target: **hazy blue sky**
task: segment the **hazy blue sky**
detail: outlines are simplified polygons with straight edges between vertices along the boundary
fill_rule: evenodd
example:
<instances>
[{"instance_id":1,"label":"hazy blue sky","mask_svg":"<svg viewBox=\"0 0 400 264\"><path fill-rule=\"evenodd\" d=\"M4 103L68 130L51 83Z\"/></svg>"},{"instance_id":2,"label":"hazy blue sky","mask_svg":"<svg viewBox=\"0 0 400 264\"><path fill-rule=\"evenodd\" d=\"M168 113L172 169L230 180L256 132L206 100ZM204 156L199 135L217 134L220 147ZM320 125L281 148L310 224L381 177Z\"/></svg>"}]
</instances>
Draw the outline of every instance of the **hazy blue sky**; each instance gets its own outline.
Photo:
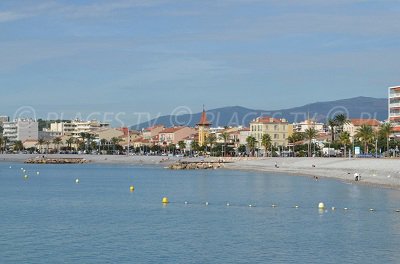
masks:
<instances>
[{"instance_id":1,"label":"hazy blue sky","mask_svg":"<svg viewBox=\"0 0 400 264\"><path fill-rule=\"evenodd\" d=\"M0 114L12 115L22 106L32 106L40 117L46 117L48 112L62 114L67 118L81 115L84 119L90 112L108 112L109 116L126 111L118 117L132 123L134 112L147 112L154 116L160 113L169 114L178 106L187 106L194 111L200 111L203 103L209 108L233 105L269 110L302 105L310 102L331 100L359 96L386 97L388 86L400 84L400 1L396 0L277 0L153 1L149 0L77 1L46 1L1 0L0 5L0 85L1 97Z\"/></svg>"}]
</instances>

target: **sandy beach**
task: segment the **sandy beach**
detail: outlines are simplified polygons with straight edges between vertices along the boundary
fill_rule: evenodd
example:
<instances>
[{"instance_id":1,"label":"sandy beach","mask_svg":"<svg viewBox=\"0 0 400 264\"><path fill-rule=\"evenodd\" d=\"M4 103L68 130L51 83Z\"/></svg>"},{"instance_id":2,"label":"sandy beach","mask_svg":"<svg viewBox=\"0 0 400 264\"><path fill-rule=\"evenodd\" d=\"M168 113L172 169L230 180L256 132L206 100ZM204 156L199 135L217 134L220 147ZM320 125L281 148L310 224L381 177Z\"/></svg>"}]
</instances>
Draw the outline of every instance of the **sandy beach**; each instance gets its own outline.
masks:
<instances>
[{"instance_id":1,"label":"sandy beach","mask_svg":"<svg viewBox=\"0 0 400 264\"><path fill-rule=\"evenodd\" d=\"M316 176L323 181L323 178L332 178L359 184L363 184L400 189L400 159L371 159L323 158L224 158L228 163L224 164L225 169L280 173L293 175L312 176ZM203 158L183 158L160 156L134 156L100 155L64 155L54 154L46 156L53 158L83 158L92 163L105 164L144 164L151 165L166 166L179 160L192 161L199 161ZM0 154L0 162L23 162L30 158L41 157L41 155L35 154ZM357 182L354 181L354 173L359 173L361 176L361 181ZM214 161L220 158L208 158L204 161ZM276 163L278 167L274 167Z\"/></svg>"}]
</instances>

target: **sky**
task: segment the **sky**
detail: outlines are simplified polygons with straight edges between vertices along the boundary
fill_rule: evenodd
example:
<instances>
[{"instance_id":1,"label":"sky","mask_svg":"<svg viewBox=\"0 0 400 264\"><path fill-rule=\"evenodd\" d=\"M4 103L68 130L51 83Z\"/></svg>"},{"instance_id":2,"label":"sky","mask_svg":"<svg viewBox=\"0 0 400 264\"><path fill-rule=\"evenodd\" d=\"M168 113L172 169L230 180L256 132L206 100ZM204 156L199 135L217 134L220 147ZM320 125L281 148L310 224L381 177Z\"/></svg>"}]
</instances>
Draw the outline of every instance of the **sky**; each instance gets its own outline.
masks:
<instances>
[{"instance_id":1,"label":"sky","mask_svg":"<svg viewBox=\"0 0 400 264\"><path fill-rule=\"evenodd\" d=\"M12 118L31 114L38 118L60 119L69 118L95 119L128 125L166 114L179 114L202 111L203 103L207 109L237 105L255 109L270 110L294 107L318 101L327 101L358 96L387 97L387 87L400 84L400 0L300 0L249 0L175 1L171 0L53 1L1 0L0 8L0 115L8 115Z\"/></svg>"}]
</instances>

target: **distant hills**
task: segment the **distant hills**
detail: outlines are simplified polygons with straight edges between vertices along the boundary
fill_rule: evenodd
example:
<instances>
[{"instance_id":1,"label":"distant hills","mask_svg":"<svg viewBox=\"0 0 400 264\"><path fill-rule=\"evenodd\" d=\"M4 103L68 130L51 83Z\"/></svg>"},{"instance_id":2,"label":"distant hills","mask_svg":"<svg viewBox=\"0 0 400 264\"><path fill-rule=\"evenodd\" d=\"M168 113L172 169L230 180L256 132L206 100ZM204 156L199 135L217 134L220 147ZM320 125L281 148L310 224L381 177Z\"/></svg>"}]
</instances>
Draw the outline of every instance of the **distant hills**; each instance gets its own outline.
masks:
<instances>
[{"instance_id":1,"label":"distant hills","mask_svg":"<svg viewBox=\"0 0 400 264\"><path fill-rule=\"evenodd\" d=\"M350 118L375 118L379 120L383 120L387 119L388 111L388 102L386 98L381 98L363 97L361 96L352 98L333 101L311 103L303 106L286 109L276 110L256 110L238 106L231 106L207 110L207 116L213 127L222 126L235 126L239 125L248 126L250 121L259 116L272 116L278 118L284 118L291 122L300 122L305 120L308 116L317 120L325 123L327 119L332 117L339 113L344 113ZM177 116L169 115L164 116L139 124L132 126L132 128L137 130L158 124L168 127L180 125L195 126L200 119L201 112L193 114L186 114Z\"/></svg>"}]
</instances>

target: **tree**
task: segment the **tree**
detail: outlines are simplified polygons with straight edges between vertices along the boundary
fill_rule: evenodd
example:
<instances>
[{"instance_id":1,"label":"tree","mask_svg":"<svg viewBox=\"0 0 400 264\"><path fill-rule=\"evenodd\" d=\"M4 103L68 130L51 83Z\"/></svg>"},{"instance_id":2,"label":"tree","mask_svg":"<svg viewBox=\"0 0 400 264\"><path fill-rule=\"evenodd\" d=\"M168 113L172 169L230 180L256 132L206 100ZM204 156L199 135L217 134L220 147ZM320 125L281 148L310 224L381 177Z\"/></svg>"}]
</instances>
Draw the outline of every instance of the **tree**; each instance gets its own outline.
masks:
<instances>
[{"instance_id":1,"label":"tree","mask_svg":"<svg viewBox=\"0 0 400 264\"><path fill-rule=\"evenodd\" d=\"M43 148L41 147L45 144L45 140L42 138L39 139L37 144L39 145L40 153L43 153Z\"/></svg>"},{"instance_id":2,"label":"tree","mask_svg":"<svg viewBox=\"0 0 400 264\"><path fill-rule=\"evenodd\" d=\"M104 138L102 138L100 141L101 148L103 151L105 146L107 142L108 141Z\"/></svg>"},{"instance_id":3,"label":"tree","mask_svg":"<svg viewBox=\"0 0 400 264\"><path fill-rule=\"evenodd\" d=\"M82 132L79 134L81 138L84 145L84 150L87 151L87 144L86 146L85 141L88 135L88 133Z\"/></svg>"},{"instance_id":4,"label":"tree","mask_svg":"<svg viewBox=\"0 0 400 264\"><path fill-rule=\"evenodd\" d=\"M385 123L381 125L379 132L386 140L386 150L389 155L389 142L390 138L393 128L391 123Z\"/></svg>"},{"instance_id":5,"label":"tree","mask_svg":"<svg viewBox=\"0 0 400 264\"><path fill-rule=\"evenodd\" d=\"M184 152L185 147L186 149L186 143L185 142L181 140L181 141L178 142L178 145L181 153L183 154Z\"/></svg>"},{"instance_id":6,"label":"tree","mask_svg":"<svg viewBox=\"0 0 400 264\"><path fill-rule=\"evenodd\" d=\"M330 128L331 132L331 139L333 143L335 140L335 128L337 125L336 121L333 119L329 119L327 123L327 126Z\"/></svg>"},{"instance_id":7,"label":"tree","mask_svg":"<svg viewBox=\"0 0 400 264\"><path fill-rule=\"evenodd\" d=\"M71 137L67 139L66 142L67 146L70 151L72 150L72 145L75 141L75 138Z\"/></svg>"},{"instance_id":8,"label":"tree","mask_svg":"<svg viewBox=\"0 0 400 264\"><path fill-rule=\"evenodd\" d=\"M372 127L364 124L357 130L355 137L356 136L357 139L364 144L364 153L368 153L368 145L373 141L374 137L374 133Z\"/></svg>"},{"instance_id":9,"label":"tree","mask_svg":"<svg viewBox=\"0 0 400 264\"><path fill-rule=\"evenodd\" d=\"M57 137L53 139L53 144L56 146L58 153L60 149L59 148L59 147L62 142L62 139L59 137Z\"/></svg>"},{"instance_id":10,"label":"tree","mask_svg":"<svg viewBox=\"0 0 400 264\"><path fill-rule=\"evenodd\" d=\"M24 147L22 141L18 140L19 141L15 141L14 144L13 149L16 151L20 151L24 149Z\"/></svg>"},{"instance_id":11,"label":"tree","mask_svg":"<svg viewBox=\"0 0 400 264\"><path fill-rule=\"evenodd\" d=\"M238 153L240 153L241 154L246 152L246 146L244 145L240 145L238 148Z\"/></svg>"},{"instance_id":12,"label":"tree","mask_svg":"<svg viewBox=\"0 0 400 264\"><path fill-rule=\"evenodd\" d=\"M0 136L0 152L3 153L3 147L4 141L3 137Z\"/></svg>"},{"instance_id":13,"label":"tree","mask_svg":"<svg viewBox=\"0 0 400 264\"><path fill-rule=\"evenodd\" d=\"M348 124L350 121L348 120L346 115L344 114L339 114L334 117L334 121L338 129L338 132L341 133L343 131L344 125Z\"/></svg>"},{"instance_id":14,"label":"tree","mask_svg":"<svg viewBox=\"0 0 400 264\"><path fill-rule=\"evenodd\" d=\"M230 136L231 135L227 132L224 132L220 134L220 138L224 141L224 156L226 156L227 148L227 141L229 140Z\"/></svg>"},{"instance_id":15,"label":"tree","mask_svg":"<svg viewBox=\"0 0 400 264\"><path fill-rule=\"evenodd\" d=\"M350 138L350 134L346 131L345 131L340 134L339 139L340 143L343 145L344 149L344 157L346 157L346 147L351 144Z\"/></svg>"},{"instance_id":16,"label":"tree","mask_svg":"<svg viewBox=\"0 0 400 264\"><path fill-rule=\"evenodd\" d=\"M252 136L248 136L246 139L246 142L250 152L252 156L254 156L255 148L257 142L256 138Z\"/></svg>"},{"instance_id":17,"label":"tree","mask_svg":"<svg viewBox=\"0 0 400 264\"><path fill-rule=\"evenodd\" d=\"M265 154L263 155L266 155L268 150L269 150L272 145L272 141L270 135L268 134L263 134L262 138L262 142L261 143L264 148L265 152L264 152ZM272 151L271 154L272 156Z\"/></svg>"},{"instance_id":18,"label":"tree","mask_svg":"<svg viewBox=\"0 0 400 264\"><path fill-rule=\"evenodd\" d=\"M114 137L112 139L111 137L111 142L113 146L113 154L114 154L116 146L121 140L120 138Z\"/></svg>"},{"instance_id":19,"label":"tree","mask_svg":"<svg viewBox=\"0 0 400 264\"><path fill-rule=\"evenodd\" d=\"M46 146L46 152L48 155L49 151L50 141L48 140L47 139L44 143Z\"/></svg>"},{"instance_id":20,"label":"tree","mask_svg":"<svg viewBox=\"0 0 400 264\"><path fill-rule=\"evenodd\" d=\"M310 127L306 129L304 133L305 139L309 140L308 141L308 157L311 157L311 145L312 141L318 134L317 130L315 128L311 127Z\"/></svg>"},{"instance_id":21,"label":"tree","mask_svg":"<svg viewBox=\"0 0 400 264\"><path fill-rule=\"evenodd\" d=\"M215 134L209 134L206 138L206 145L209 145L210 147L210 154L213 147L216 142L216 138Z\"/></svg>"},{"instance_id":22,"label":"tree","mask_svg":"<svg viewBox=\"0 0 400 264\"><path fill-rule=\"evenodd\" d=\"M190 145L192 152L194 151L198 151L200 146L199 145L197 141L193 140Z\"/></svg>"}]
</instances>

